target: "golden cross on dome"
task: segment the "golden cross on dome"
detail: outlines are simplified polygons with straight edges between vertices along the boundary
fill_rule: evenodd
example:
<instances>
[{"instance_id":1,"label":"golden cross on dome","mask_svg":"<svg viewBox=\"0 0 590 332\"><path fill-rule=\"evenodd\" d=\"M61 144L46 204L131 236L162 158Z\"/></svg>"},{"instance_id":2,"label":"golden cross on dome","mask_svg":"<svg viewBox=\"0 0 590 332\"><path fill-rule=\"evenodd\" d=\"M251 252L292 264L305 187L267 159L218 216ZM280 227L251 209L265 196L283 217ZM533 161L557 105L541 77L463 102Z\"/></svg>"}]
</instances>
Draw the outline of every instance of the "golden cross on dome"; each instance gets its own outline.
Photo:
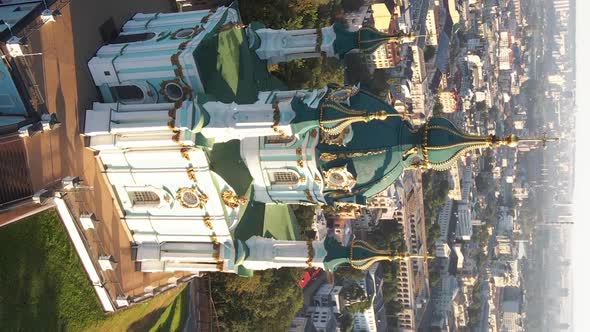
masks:
<instances>
[{"instance_id":1,"label":"golden cross on dome","mask_svg":"<svg viewBox=\"0 0 590 332\"><path fill-rule=\"evenodd\" d=\"M513 134L506 137L498 140L499 145L506 145L512 147L516 147L520 143L524 143L528 142L535 143L541 143L542 146L545 147L547 146L547 142L559 141L559 137L548 137L546 132L541 138L528 138L522 139Z\"/></svg>"}]
</instances>

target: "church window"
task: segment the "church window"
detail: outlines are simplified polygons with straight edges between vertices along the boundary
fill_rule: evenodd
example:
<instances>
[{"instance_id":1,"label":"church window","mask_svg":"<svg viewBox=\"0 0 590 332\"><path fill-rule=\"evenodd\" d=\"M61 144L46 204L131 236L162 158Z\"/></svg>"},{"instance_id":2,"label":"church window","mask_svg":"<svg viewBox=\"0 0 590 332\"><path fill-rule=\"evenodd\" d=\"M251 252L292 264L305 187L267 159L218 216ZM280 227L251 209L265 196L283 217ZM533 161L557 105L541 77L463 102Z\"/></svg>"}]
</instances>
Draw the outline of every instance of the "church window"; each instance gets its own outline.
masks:
<instances>
[{"instance_id":1,"label":"church window","mask_svg":"<svg viewBox=\"0 0 590 332\"><path fill-rule=\"evenodd\" d=\"M132 191L128 193L132 202L133 206L139 206L143 207L150 206L156 206L160 204L160 198L155 192L151 191Z\"/></svg>"},{"instance_id":2,"label":"church window","mask_svg":"<svg viewBox=\"0 0 590 332\"><path fill-rule=\"evenodd\" d=\"M177 101L182 99L184 95L184 93L182 87L178 84L174 82L170 82L165 85L164 90L165 93L168 98L173 101Z\"/></svg>"},{"instance_id":3,"label":"church window","mask_svg":"<svg viewBox=\"0 0 590 332\"><path fill-rule=\"evenodd\" d=\"M116 38L109 42L109 44L124 44L136 42L149 40L155 37L155 33L151 32L144 32L146 33L125 34L121 34L116 37Z\"/></svg>"},{"instance_id":4,"label":"church window","mask_svg":"<svg viewBox=\"0 0 590 332\"><path fill-rule=\"evenodd\" d=\"M287 170L288 171L275 171L271 173L271 183L274 185L293 185L298 183L299 181L299 177L297 173L296 172Z\"/></svg>"},{"instance_id":5,"label":"church window","mask_svg":"<svg viewBox=\"0 0 590 332\"><path fill-rule=\"evenodd\" d=\"M139 103L143 102L144 98L144 94L143 90L139 87L135 85L123 85L111 87L111 91L115 97L119 102L126 103Z\"/></svg>"},{"instance_id":6,"label":"church window","mask_svg":"<svg viewBox=\"0 0 590 332\"><path fill-rule=\"evenodd\" d=\"M294 136L293 136L271 135L273 136L265 136L264 139L264 143L267 144L287 144L292 142L295 138Z\"/></svg>"},{"instance_id":7,"label":"church window","mask_svg":"<svg viewBox=\"0 0 590 332\"><path fill-rule=\"evenodd\" d=\"M193 36L194 35L196 30L192 28L184 28L186 29L181 29L175 32L172 37L176 39L187 39Z\"/></svg>"}]
</instances>

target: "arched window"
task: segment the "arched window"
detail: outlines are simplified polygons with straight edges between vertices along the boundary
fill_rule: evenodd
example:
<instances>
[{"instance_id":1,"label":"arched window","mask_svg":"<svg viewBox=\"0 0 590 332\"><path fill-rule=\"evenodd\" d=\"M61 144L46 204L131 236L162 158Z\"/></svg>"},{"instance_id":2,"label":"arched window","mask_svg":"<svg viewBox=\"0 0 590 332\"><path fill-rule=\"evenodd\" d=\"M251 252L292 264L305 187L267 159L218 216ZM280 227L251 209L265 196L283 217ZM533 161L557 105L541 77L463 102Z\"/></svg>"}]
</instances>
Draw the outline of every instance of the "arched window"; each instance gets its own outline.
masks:
<instances>
[{"instance_id":1,"label":"arched window","mask_svg":"<svg viewBox=\"0 0 590 332\"><path fill-rule=\"evenodd\" d=\"M132 191L128 192L131 202L134 207L145 207L158 206L160 203L160 198L155 192L147 190L149 191Z\"/></svg>"},{"instance_id":2,"label":"arched window","mask_svg":"<svg viewBox=\"0 0 590 332\"><path fill-rule=\"evenodd\" d=\"M293 136L271 135L273 136L265 136L264 139L264 143L265 145L272 144L287 144L292 142L296 138Z\"/></svg>"},{"instance_id":3,"label":"arched window","mask_svg":"<svg viewBox=\"0 0 590 332\"><path fill-rule=\"evenodd\" d=\"M299 181L299 175L294 171L289 170L286 170L282 171L274 171L270 172L270 178L271 184L276 185L294 185L298 183Z\"/></svg>"},{"instance_id":4,"label":"arched window","mask_svg":"<svg viewBox=\"0 0 590 332\"><path fill-rule=\"evenodd\" d=\"M144 92L141 88L135 85L121 85L119 86L114 86L110 88L113 95L116 100L123 103L142 103L145 97Z\"/></svg>"},{"instance_id":5,"label":"arched window","mask_svg":"<svg viewBox=\"0 0 590 332\"><path fill-rule=\"evenodd\" d=\"M152 32L143 32L145 33L125 34L119 34L116 38L109 42L109 44L124 44L136 42L149 40L153 38L156 34Z\"/></svg>"}]
</instances>

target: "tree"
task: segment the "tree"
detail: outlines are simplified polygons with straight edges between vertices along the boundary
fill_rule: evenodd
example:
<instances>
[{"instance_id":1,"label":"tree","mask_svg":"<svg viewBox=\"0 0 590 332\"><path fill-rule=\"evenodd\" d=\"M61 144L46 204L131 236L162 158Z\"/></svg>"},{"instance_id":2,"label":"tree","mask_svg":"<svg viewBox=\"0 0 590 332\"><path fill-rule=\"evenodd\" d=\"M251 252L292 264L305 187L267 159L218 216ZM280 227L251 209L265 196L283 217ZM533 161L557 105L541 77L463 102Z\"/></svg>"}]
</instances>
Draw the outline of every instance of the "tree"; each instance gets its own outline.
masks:
<instances>
[{"instance_id":1,"label":"tree","mask_svg":"<svg viewBox=\"0 0 590 332\"><path fill-rule=\"evenodd\" d=\"M429 45L425 47L424 52L424 61L427 62L428 62L435 56L436 52L436 47L432 45Z\"/></svg>"},{"instance_id":2,"label":"tree","mask_svg":"<svg viewBox=\"0 0 590 332\"><path fill-rule=\"evenodd\" d=\"M302 273L301 269L284 268L277 270L258 271L250 278L244 278L230 274L216 274L212 281L212 298L215 303L221 329L231 331L272 331L285 330L297 312L303 306L303 294L296 284Z\"/></svg>"},{"instance_id":3,"label":"tree","mask_svg":"<svg viewBox=\"0 0 590 332\"><path fill-rule=\"evenodd\" d=\"M343 331L347 332L352 331L353 325L353 318L351 314L347 312L346 312L340 316L338 320L339 320L340 326L340 330Z\"/></svg>"},{"instance_id":4,"label":"tree","mask_svg":"<svg viewBox=\"0 0 590 332\"><path fill-rule=\"evenodd\" d=\"M487 105L485 101L480 101L482 102L476 102L475 107L476 111L481 113L482 112L487 112L488 110L488 109Z\"/></svg>"},{"instance_id":5,"label":"tree","mask_svg":"<svg viewBox=\"0 0 590 332\"><path fill-rule=\"evenodd\" d=\"M371 303L368 299L363 301L357 302L347 306L346 310L351 313L358 313L363 312L371 307Z\"/></svg>"},{"instance_id":6,"label":"tree","mask_svg":"<svg viewBox=\"0 0 590 332\"><path fill-rule=\"evenodd\" d=\"M435 101L433 107L433 115L435 116L439 116L443 114L443 106L441 102L440 103L440 98L437 94L435 97Z\"/></svg>"}]
</instances>

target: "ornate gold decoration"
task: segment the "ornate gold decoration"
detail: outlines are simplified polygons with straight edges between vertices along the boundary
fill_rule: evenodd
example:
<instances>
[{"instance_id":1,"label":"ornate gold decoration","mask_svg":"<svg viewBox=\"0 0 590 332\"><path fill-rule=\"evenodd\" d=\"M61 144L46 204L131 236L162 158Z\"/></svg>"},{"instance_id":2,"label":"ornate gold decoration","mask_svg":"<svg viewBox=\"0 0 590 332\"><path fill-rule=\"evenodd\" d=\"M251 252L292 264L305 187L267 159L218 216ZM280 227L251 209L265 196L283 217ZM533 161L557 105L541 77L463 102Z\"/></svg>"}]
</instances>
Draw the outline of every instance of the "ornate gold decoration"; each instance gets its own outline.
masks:
<instances>
[{"instance_id":1,"label":"ornate gold decoration","mask_svg":"<svg viewBox=\"0 0 590 332\"><path fill-rule=\"evenodd\" d=\"M172 140L177 143L180 141L180 130L176 129L174 129L173 132Z\"/></svg>"},{"instance_id":2,"label":"ornate gold decoration","mask_svg":"<svg viewBox=\"0 0 590 332\"><path fill-rule=\"evenodd\" d=\"M243 196L239 196L234 192L232 190L226 189L228 190L224 190L221 194L221 197L225 205L231 208L235 208L239 207L239 206L247 203L247 198Z\"/></svg>"},{"instance_id":3,"label":"ornate gold decoration","mask_svg":"<svg viewBox=\"0 0 590 332\"><path fill-rule=\"evenodd\" d=\"M344 141L346 137L346 136L350 131L350 127L346 127L348 128L345 128L341 131L337 133L333 134L326 132L321 131L320 138L321 136L320 142L323 143L327 144L340 146L344 145Z\"/></svg>"},{"instance_id":4,"label":"ornate gold decoration","mask_svg":"<svg viewBox=\"0 0 590 332\"><path fill-rule=\"evenodd\" d=\"M326 184L329 189L333 189L349 191L356 185L356 180L352 174L346 169L346 166L331 168L323 173L324 180Z\"/></svg>"},{"instance_id":5,"label":"ornate gold decoration","mask_svg":"<svg viewBox=\"0 0 590 332\"><path fill-rule=\"evenodd\" d=\"M168 128L173 129L175 128L175 119L171 118L167 123Z\"/></svg>"},{"instance_id":6,"label":"ornate gold decoration","mask_svg":"<svg viewBox=\"0 0 590 332\"><path fill-rule=\"evenodd\" d=\"M328 206L324 208L324 213L331 215L338 215L338 216L342 215L346 216L357 215L357 214L359 210L359 206L354 204L339 204L341 205L332 206Z\"/></svg>"},{"instance_id":7,"label":"ornate gold decoration","mask_svg":"<svg viewBox=\"0 0 590 332\"><path fill-rule=\"evenodd\" d=\"M285 132L282 130L278 128L278 127L280 123L280 112L277 101L272 104L273 112L273 123L271 127L277 134L283 137L287 136Z\"/></svg>"},{"instance_id":8,"label":"ornate gold decoration","mask_svg":"<svg viewBox=\"0 0 590 332\"><path fill-rule=\"evenodd\" d=\"M310 136L313 138L317 137L317 131L316 129L312 129L310 132Z\"/></svg>"},{"instance_id":9,"label":"ornate gold decoration","mask_svg":"<svg viewBox=\"0 0 590 332\"><path fill-rule=\"evenodd\" d=\"M314 177L314 181L318 184L321 184L322 183L322 179L317 175Z\"/></svg>"},{"instance_id":10,"label":"ornate gold decoration","mask_svg":"<svg viewBox=\"0 0 590 332\"><path fill-rule=\"evenodd\" d=\"M302 175L301 175L299 179L299 182L302 183L302 184L307 182L307 180L306 176Z\"/></svg>"},{"instance_id":11,"label":"ornate gold decoration","mask_svg":"<svg viewBox=\"0 0 590 332\"><path fill-rule=\"evenodd\" d=\"M304 192L308 201L312 203L316 202L315 201L309 189L305 189Z\"/></svg>"},{"instance_id":12,"label":"ornate gold decoration","mask_svg":"<svg viewBox=\"0 0 590 332\"><path fill-rule=\"evenodd\" d=\"M302 156L302 149L303 148L299 147L297 148L296 149L296 153L298 156Z\"/></svg>"},{"instance_id":13,"label":"ornate gold decoration","mask_svg":"<svg viewBox=\"0 0 590 332\"><path fill-rule=\"evenodd\" d=\"M218 271L223 271L224 263L223 261L219 261L218 263L217 261L216 267Z\"/></svg>"},{"instance_id":14,"label":"ornate gold decoration","mask_svg":"<svg viewBox=\"0 0 590 332\"><path fill-rule=\"evenodd\" d=\"M186 171L188 176L191 181L196 182L197 182L197 178L194 169L192 167L188 167Z\"/></svg>"},{"instance_id":15,"label":"ornate gold decoration","mask_svg":"<svg viewBox=\"0 0 590 332\"><path fill-rule=\"evenodd\" d=\"M184 147L180 149L181 155L183 158L190 161L190 156L189 151L190 153L191 149L192 148Z\"/></svg>"},{"instance_id":16,"label":"ornate gold decoration","mask_svg":"<svg viewBox=\"0 0 590 332\"><path fill-rule=\"evenodd\" d=\"M399 113L389 113L384 110L377 111L372 113L365 110L357 110L349 109L336 102L324 103L320 108L320 129L332 135L336 135L352 124L358 122L368 122L374 120L380 120L382 121L390 117L397 117L404 118L404 115ZM342 113L350 115L351 116L338 119L328 120L324 120L324 112L327 107L331 107ZM327 127L326 125L335 125L331 127Z\"/></svg>"},{"instance_id":17,"label":"ornate gold decoration","mask_svg":"<svg viewBox=\"0 0 590 332\"><path fill-rule=\"evenodd\" d=\"M304 162L301 158L299 161L298 159L297 165L302 168L303 166L304 168Z\"/></svg>"},{"instance_id":18,"label":"ornate gold decoration","mask_svg":"<svg viewBox=\"0 0 590 332\"><path fill-rule=\"evenodd\" d=\"M176 79L166 80L161 82L160 87L159 94L165 97L166 100L170 102L176 102L180 101L181 102L185 99L192 94L192 89L183 82L178 78L174 78ZM181 88L182 92L182 97L178 100L172 98L167 95L165 87L169 84L176 84ZM182 77L182 74L180 65L176 68L181 71L175 75L178 77Z\"/></svg>"},{"instance_id":19,"label":"ornate gold decoration","mask_svg":"<svg viewBox=\"0 0 590 332\"><path fill-rule=\"evenodd\" d=\"M204 193L203 193L195 187L185 187L178 190L176 195L176 199L183 207L188 208L203 208L204 204L208 203L208 196Z\"/></svg>"},{"instance_id":20,"label":"ornate gold decoration","mask_svg":"<svg viewBox=\"0 0 590 332\"><path fill-rule=\"evenodd\" d=\"M213 230L213 226L211 222L211 217L209 215L205 215L204 217L203 215L203 222L208 229Z\"/></svg>"},{"instance_id":21,"label":"ornate gold decoration","mask_svg":"<svg viewBox=\"0 0 590 332\"><path fill-rule=\"evenodd\" d=\"M387 152L387 149L380 149L371 151L359 152L335 153L325 152L320 154L320 159L324 161L332 161L336 159L349 158L354 158L370 156L377 155Z\"/></svg>"}]
</instances>

